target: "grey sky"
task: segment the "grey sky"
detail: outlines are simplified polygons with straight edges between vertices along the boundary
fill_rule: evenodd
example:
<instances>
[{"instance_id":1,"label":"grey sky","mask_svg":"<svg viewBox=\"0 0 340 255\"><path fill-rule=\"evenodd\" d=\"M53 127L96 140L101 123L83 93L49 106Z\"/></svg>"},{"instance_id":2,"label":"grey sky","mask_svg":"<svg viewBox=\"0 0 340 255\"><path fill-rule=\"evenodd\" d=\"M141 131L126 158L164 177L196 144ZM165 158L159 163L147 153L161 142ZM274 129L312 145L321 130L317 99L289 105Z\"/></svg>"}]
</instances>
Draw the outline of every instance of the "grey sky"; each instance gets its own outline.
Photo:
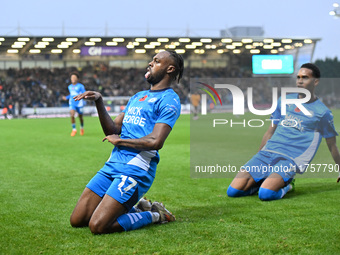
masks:
<instances>
[{"instance_id":1,"label":"grey sky","mask_svg":"<svg viewBox=\"0 0 340 255\"><path fill-rule=\"evenodd\" d=\"M340 56L340 19L335 19L327 13L332 10L333 0L256 0L224 0L198 0L194 1L182 0L173 0L169 1L151 0L142 1L132 0L122 1L110 0L84 1L74 0L63 0L53 1L39 0L21 1L2 1L1 5L0 26L0 36L18 35L18 26L20 26L20 35L51 35L58 36L62 35L111 36L186 36L189 32L189 36L218 37L220 30L236 26L263 26L266 37L288 37L321 38L322 40L316 47L314 59L320 58Z\"/></svg>"}]
</instances>

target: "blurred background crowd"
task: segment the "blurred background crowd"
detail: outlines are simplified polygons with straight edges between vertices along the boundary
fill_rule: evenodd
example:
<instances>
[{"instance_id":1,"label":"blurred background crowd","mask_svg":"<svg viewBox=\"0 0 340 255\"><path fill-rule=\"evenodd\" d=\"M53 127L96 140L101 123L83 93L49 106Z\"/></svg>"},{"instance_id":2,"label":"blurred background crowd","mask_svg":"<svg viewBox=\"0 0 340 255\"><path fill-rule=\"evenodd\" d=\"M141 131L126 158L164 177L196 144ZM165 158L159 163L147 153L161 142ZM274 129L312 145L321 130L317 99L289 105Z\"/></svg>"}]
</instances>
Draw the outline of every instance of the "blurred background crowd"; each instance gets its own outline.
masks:
<instances>
[{"instance_id":1,"label":"blurred background crowd","mask_svg":"<svg viewBox=\"0 0 340 255\"><path fill-rule=\"evenodd\" d=\"M15 108L20 116L22 107L68 107L68 101L63 101L62 97L69 94L67 87L70 83L69 74L74 71L78 71L80 75L80 82L85 85L86 90L92 90L99 91L104 97L125 96L131 96L139 91L149 89L150 85L146 81L144 77L146 70L145 68L136 68L124 69L117 67L109 67L104 64L83 67L80 71L74 68L59 68L47 69L43 68L9 69L0 71L0 108L6 108L13 113ZM190 86L192 82L199 78L210 79L212 84L219 78L252 78L251 71L242 69L237 67L231 68L186 68L184 75L179 84L172 86L180 97L182 104L190 104ZM255 104L267 104L271 103L272 97L272 90L267 88L284 86L277 81L273 81L264 78L261 82L256 84L257 89L253 91ZM321 89L319 95L328 106L335 106L339 103L334 91L337 90L337 84L330 84L327 88ZM232 96L227 93L222 94L223 102L227 104L232 104ZM246 85L242 83L238 84L241 89L245 91L247 87L252 85L249 79Z\"/></svg>"}]
</instances>

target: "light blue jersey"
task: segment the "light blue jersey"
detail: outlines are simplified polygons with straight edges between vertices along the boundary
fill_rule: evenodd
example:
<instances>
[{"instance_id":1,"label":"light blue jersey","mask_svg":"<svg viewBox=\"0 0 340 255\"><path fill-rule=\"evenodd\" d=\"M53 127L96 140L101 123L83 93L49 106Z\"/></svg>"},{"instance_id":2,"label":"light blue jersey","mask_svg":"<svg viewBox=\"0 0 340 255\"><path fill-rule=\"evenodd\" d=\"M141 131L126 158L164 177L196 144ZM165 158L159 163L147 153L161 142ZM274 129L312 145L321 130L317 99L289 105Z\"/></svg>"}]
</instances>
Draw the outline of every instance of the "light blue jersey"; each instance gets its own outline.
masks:
<instances>
[{"instance_id":1,"label":"light blue jersey","mask_svg":"<svg viewBox=\"0 0 340 255\"><path fill-rule=\"evenodd\" d=\"M160 90L152 90L142 91L134 95L129 101L124 111L124 117L121 132L121 139L137 139L145 136L151 133L156 123L164 123L169 125L172 129L181 112L181 106L179 96L170 88ZM151 176L155 177L156 167L160 159L157 150L139 151L128 147L120 146L116 146L113 150L107 164L115 162L137 166L144 171L147 171Z\"/></svg>"},{"instance_id":2,"label":"light blue jersey","mask_svg":"<svg viewBox=\"0 0 340 255\"><path fill-rule=\"evenodd\" d=\"M303 105L313 116L307 116L303 113L293 104L287 105L286 115L281 115L281 97L278 101L278 105L271 117L273 123L278 125L273 135L262 149L264 151L272 152L280 154L293 160L301 172L305 171L306 165L304 164L309 164L313 158L320 144L322 137L327 138L333 137L338 135L335 129L333 121L333 116L330 110L318 99L310 103L304 103ZM290 99L298 98L298 94L291 94L286 97Z\"/></svg>"},{"instance_id":3,"label":"light blue jersey","mask_svg":"<svg viewBox=\"0 0 340 255\"><path fill-rule=\"evenodd\" d=\"M79 83L75 84L76 85L70 84L68 87L68 89L70 93L71 94L66 97L69 101L69 103L70 109L74 107L83 107L84 105L84 100L75 101L73 98L73 97L83 93L85 92L85 88L83 84Z\"/></svg>"}]
</instances>

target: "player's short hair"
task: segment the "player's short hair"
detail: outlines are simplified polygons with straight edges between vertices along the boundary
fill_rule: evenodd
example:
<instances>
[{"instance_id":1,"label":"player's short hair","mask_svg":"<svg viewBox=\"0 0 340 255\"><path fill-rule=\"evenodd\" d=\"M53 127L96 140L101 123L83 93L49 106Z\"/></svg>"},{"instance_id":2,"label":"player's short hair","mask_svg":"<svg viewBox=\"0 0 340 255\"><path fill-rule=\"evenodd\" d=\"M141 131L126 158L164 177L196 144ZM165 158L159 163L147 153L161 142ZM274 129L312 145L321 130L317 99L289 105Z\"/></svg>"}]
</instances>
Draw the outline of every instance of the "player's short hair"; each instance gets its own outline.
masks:
<instances>
[{"instance_id":1,"label":"player's short hair","mask_svg":"<svg viewBox=\"0 0 340 255\"><path fill-rule=\"evenodd\" d=\"M70 78L73 74L74 75L79 79L80 77L79 73L74 71L70 73Z\"/></svg>"},{"instance_id":2,"label":"player's short hair","mask_svg":"<svg viewBox=\"0 0 340 255\"><path fill-rule=\"evenodd\" d=\"M176 80L178 84L183 75L184 67L184 62L183 57L176 52L177 51L167 51L170 55L173 60L174 60L175 70L172 75L173 76L173 80Z\"/></svg>"},{"instance_id":3,"label":"player's short hair","mask_svg":"<svg viewBox=\"0 0 340 255\"><path fill-rule=\"evenodd\" d=\"M314 64L310 63L306 63L302 65L301 68L306 68L311 70L314 78L318 78L317 79L321 77L321 73L319 68Z\"/></svg>"}]
</instances>

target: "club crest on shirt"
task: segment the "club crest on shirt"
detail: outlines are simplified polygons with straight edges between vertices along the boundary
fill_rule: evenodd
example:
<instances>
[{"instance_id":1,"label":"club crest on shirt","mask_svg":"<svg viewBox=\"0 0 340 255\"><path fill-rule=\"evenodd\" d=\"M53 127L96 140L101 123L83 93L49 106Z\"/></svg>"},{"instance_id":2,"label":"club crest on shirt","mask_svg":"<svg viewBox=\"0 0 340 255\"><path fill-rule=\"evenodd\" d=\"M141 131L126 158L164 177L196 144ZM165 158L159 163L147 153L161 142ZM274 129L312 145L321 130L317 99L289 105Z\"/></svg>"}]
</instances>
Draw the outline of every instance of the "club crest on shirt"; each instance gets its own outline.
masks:
<instances>
[{"instance_id":1,"label":"club crest on shirt","mask_svg":"<svg viewBox=\"0 0 340 255\"><path fill-rule=\"evenodd\" d=\"M152 98L148 100L149 103L153 103L154 102L158 99L156 98Z\"/></svg>"},{"instance_id":2,"label":"club crest on shirt","mask_svg":"<svg viewBox=\"0 0 340 255\"><path fill-rule=\"evenodd\" d=\"M148 96L146 94L145 96L139 99L139 101L144 101Z\"/></svg>"}]
</instances>

